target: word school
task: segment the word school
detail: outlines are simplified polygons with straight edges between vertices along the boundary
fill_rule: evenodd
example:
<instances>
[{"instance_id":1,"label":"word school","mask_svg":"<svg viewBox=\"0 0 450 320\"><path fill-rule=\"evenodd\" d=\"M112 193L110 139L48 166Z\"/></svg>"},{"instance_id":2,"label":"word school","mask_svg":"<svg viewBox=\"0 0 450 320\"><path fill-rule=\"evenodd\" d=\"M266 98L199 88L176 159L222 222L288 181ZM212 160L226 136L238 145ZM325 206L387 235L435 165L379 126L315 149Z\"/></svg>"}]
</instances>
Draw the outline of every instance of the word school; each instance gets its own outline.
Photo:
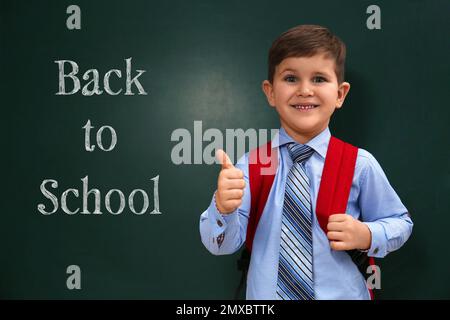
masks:
<instances>
[{"instance_id":1,"label":"word school","mask_svg":"<svg viewBox=\"0 0 450 320\"><path fill-rule=\"evenodd\" d=\"M90 214L99 215L103 214L101 207L102 199L100 190L95 188L91 190L89 186L88 175L81 179L82 183L82 201L74 199L79 199L80 191L75 188L69 188L62 193L60 198L48 189L48 185L50 185L50 189L58 190L58 181L51 179L46 179L41 183L40 188L42 195L50 201L52 206L51 209L47 209L45 204L41 203L36 207L40 213L47 216L56 213L59 208L68 215L74 215L80 212L80 205L82 208L81 214L88 215ZM142 189L135 189L128 195L128 206L130 211L136 215L141 215L147 212L149 205L149 197L146 191ZM116 189L111 189L106 194L104 200L106 210L113 215L119 215L124 211L126 202L124 193L120 190ZM159 174L151 179L153 182L153 201L154 209L149 214L162 214L159 209ZM88 199L91 194L95 199L95 208L93 213L88 210ZM142 200L142 204L140 210L136 210L134 198L138 192ZM114 193L119 200L119 207L114 210L111 206L111 198ZM79 206L75 209L69 208L67 199L70 194L74 203L78 202Z\"/></svg>"}]
</instances>

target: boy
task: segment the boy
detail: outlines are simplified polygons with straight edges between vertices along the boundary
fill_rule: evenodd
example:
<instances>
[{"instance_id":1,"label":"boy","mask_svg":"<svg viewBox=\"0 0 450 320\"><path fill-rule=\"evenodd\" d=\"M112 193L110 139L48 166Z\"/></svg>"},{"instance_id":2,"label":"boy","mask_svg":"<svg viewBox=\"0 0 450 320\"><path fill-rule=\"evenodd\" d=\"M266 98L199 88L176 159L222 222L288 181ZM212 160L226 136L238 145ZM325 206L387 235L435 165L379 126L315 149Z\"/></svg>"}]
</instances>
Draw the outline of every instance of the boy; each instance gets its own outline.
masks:
<instances>
[{"instance_id":1,"label":"boy","mask_svg":"<svg viewBox=\"0 0 450 320\"><path fill-rule=\"evenodd\" d=\"M371 257L381 258L402 246L410 236L413 224L407 210L391 186L376 159L366 150L358 149L346 212L340 212L329 216L326 234L322 229L316 216L316 202L331 135L328 125L334 110L341 107L351 85L344 81L345 47L344 43L324 27L312 25L300 25L289 30L276 39L269 51L269 67L268 80L263 81L262 88L269 103L279 114L281 125L278 135L270 146L278 151L278 168L254 235L247 281L247 299L371 299L364 277L348 254L348 250L359 250ZM222 164L216 191L209 207L200 217L200 230L202 242L209 251L216 255L231 254L237 251L245 241L251 201L249 182L249 154L244 155L235 168L223 150L217 150L217 156Z\"/></svg>"}]
</instances>

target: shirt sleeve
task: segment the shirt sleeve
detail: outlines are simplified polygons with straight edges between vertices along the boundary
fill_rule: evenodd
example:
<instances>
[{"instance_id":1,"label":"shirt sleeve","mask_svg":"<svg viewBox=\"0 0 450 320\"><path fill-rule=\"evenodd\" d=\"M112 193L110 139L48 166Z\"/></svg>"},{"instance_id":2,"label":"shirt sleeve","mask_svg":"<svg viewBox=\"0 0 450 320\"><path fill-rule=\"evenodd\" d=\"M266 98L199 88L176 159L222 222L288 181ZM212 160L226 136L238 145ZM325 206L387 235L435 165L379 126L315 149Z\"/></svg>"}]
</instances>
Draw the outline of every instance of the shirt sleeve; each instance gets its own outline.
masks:
<instances>
[{"instance_id":1,"label":"shirt sleeve","mask_svg":"<svg viewBox=\"0 0 450 320\"><path fill-rule=\"evenodd\" d=\"M372 241L371 246L368 252L369 256L380 258L384 257L389 253L399 249L408 239L412 232L413 223L408 211L391 185L377 160L368 152L359 148L359 160L362 166L360 183L359 204L361 211L362 221L367 225L371 232L372 236Z\"/></svg>"},{"instance_id":2,"label":"shirt sleeve","mask_svg":"<svg viewBox=\"0 0 450 320\"><path fill-rule=\"evenodd\" d=\"M245 185L243 200L241 205L233 212L229 214L221 214L216 207L215 198L215 191L208 209L201 214L199 227L200 229L201 240L203 244L212 254L219 255L231 254L239 250L245 240L249 214L251 199L248 175L248 162L246 153L238 162L235 167L243 171L244 175Z\"/></svg>"}]
</instances>

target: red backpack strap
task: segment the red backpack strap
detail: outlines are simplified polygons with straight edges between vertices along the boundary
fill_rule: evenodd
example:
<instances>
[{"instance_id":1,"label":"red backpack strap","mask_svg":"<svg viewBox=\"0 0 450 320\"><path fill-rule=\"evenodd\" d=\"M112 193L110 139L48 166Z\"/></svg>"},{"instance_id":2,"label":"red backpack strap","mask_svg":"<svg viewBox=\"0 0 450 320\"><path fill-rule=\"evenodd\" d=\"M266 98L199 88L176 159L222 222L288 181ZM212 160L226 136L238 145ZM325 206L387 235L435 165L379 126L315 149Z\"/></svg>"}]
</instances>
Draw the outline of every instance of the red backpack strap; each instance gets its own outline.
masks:
<instances>
[{"instance_id":1,"label":"red backpack strap","mask_svg":"<svg viewBox=\"0 0 450 320\"><path fill-rule=\"evenodd\" d=\"M339 213L345 213L352 183L357 156L358 148L341 140L331 136L326 156L319 189L316 207L316 213L319 223L325 234L328 232L327 227L329 215Z\"/></svg>"},{"instance_id":2,"label":"red backpack strap","mask_svg":"<svg viewBox=\"0 0 450 320\"><path fill-rule=\"evenodd\" d=\"M271 141L251 151L249 157L249 180L251 195L251 205L246 237L246 247L251 252L253 240L259 221L263 211L275 177L278 162L277 149L272 150Z\"/></svg>"},{"instance_id":3,"label":"red backpack strap","mask_svg":"<svg viewBox=\"0 0 450 320\"><path fill-rule=\"evenodd\" d=\"M316 206L316 212L317 218L322 229L327 234L327 229L328 219L330 215L340 213L345 213L353 179L357 156L358 148L331 136L324 165ZM367 280L367 276L366 270L369 265L374 266L375 262L374 257L368 257L366 253L361 252L357 250L351 250L347 252L360 271ZM372 289L368 289L372 300L374 299L374 293Z\"/></svg>"}]
</instances>

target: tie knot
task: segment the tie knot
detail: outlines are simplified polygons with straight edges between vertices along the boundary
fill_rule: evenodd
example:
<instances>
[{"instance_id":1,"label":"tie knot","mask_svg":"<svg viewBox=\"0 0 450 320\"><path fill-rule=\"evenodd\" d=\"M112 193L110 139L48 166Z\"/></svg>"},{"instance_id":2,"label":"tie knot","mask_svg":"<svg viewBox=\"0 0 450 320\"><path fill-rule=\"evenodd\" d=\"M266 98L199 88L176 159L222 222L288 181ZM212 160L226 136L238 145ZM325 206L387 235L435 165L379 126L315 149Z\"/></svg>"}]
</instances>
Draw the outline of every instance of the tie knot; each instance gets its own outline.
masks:
<instances>
[{"instance_id":1,"label":"tie knot","mask_svg":"<svg viewBox=\"0 0 450 320\"><path fill-rule=\"evenodd\" d=\"M314 152L314 150L310 147L306 145L303 145L295 143L289 143L287 147L290 155L294 163L301 163L307 160Z\"/></svg>"}]
</instances>

